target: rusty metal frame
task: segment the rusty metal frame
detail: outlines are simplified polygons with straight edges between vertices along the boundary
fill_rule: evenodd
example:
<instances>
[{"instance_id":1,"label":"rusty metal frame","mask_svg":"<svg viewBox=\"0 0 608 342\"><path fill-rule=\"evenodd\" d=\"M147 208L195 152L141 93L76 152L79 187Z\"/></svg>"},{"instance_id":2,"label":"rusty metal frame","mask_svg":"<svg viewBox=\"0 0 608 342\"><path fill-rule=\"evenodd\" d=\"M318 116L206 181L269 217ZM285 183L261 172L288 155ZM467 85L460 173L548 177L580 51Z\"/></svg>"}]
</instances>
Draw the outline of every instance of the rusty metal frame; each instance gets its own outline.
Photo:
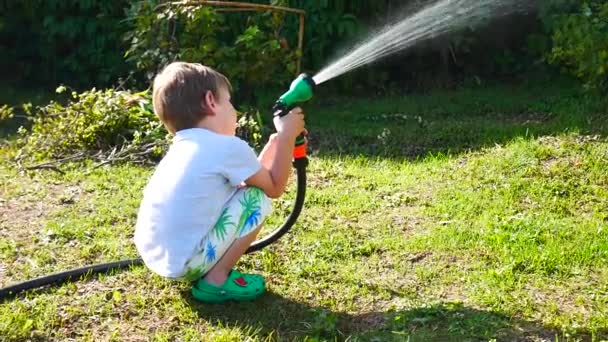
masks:
<instances>
[{"instance_id":1,"label":"rusty metal frame","mask_svg":"<svg viewBox=\"0 0 608 342\"><path fill-rule=\"evenodd\" d=\"M167 6L183 6L187 7L208 6L220 7L216 11L231 12L254 11L280 11L295 14L299 16L299 31L298 36L297 59L296 75L300 74L301 70L301 61L303 53L303 43L304 35L305 17L306 13L304 10L280 6L269 5L230 1L184 0L186 1L178 1L162 3L156 8Z\"/></svg>"}]
</instances>

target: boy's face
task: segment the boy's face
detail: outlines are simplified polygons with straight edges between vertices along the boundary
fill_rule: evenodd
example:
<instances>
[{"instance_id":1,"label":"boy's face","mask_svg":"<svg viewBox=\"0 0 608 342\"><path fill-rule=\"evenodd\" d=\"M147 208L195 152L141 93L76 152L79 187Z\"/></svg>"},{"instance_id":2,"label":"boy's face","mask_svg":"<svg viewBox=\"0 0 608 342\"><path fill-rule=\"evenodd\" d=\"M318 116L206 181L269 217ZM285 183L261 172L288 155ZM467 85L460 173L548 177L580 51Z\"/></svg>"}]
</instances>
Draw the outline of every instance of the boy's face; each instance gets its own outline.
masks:
<instances>
[{"instance_id":1,"label":"boy's face","mask_svg":"<svg viewBox=\"0 0 608 342\"><path fill-rule=\"evenodd\" d=\"M218 90L218 98L215 99L216 103L216 109L215 111L220 123L221 129L221 134L229 135L234 136L236 133L237 120L237 116L236 111L231 102L231 97L230 92L225 88L223 87Z\"/></svg>"}]
</instances>

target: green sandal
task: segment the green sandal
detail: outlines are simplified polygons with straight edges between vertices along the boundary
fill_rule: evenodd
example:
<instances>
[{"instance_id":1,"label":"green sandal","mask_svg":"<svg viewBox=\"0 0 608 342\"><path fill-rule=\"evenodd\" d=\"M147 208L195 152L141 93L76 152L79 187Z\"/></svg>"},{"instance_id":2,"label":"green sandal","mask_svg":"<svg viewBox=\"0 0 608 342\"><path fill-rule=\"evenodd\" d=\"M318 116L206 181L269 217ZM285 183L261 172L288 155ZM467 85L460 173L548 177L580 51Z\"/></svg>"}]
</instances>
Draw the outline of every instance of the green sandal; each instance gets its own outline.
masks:
<instances>
[{"instance_id":1,"label":"green sandal","mask_svg":"<svg viewBox=\"0 0 608 342\"><path fill-rule=\"evenodd\" d=\"M220 303L231 300L236 301L250 301L255 299L262 295L265 291L265 281L263 277L259 275L249 274L244 274L232 269L225 283L221 286L217 286L206 283L202 278L196 281L192 289L193 296L199 301L207 303Z\"/></svg>"}]
</instances>

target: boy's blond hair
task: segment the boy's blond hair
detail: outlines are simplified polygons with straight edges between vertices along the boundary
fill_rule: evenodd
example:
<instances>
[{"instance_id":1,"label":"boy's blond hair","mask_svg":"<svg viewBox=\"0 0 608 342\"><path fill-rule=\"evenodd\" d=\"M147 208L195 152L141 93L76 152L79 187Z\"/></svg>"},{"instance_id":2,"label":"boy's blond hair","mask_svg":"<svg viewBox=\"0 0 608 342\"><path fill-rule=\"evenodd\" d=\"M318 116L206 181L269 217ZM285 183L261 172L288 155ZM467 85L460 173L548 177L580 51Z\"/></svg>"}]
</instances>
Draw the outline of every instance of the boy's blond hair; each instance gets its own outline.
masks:
<instances>
[{"instance_id":1,"label":"boy's blond hair","mask_svg":"<svg viewBox=\"0 0 608 342\"><path fill-rule=\"evenodd\" d=\"M172 133L181 130L195 127L208 113L204 100L205 94L210 90L215 98L220 97L219 89L224 88L231 92L231 84L225 76L211 68L197 63L173 62L167 66L155 77L153 87L153 104L155 112L168 130Z\"/></svg>"}]
</instances>

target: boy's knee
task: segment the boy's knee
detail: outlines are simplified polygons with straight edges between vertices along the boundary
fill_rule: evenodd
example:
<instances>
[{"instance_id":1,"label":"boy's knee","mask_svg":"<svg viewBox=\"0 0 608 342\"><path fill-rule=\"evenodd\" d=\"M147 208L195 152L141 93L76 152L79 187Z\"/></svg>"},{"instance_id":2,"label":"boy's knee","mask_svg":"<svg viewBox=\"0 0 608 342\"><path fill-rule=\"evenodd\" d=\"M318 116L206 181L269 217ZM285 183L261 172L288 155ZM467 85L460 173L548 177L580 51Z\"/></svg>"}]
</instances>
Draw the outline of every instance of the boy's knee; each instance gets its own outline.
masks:
<instances>
[{"instance_id":1,"label":"boy's knee","mask_svg":"<svg viewBox=\"0 0 608 342\"><path fill-rule=\"evenodd\" d=\"M260 224L256 226L249 230L242 230L238 237L237 235L237 240L238 240L250 237L253 238L257 237L263 227L263 222L260 223Z\"/></svg>"},{"instance_id":2,"label":"boy's knee","mask_svg":"<svg viewBox=\"0 0 608 342\"><path fill-rule=\"evenodd\" d=\"M250 203L252 206L259 205L262 213L266 215L270 213L272 203L272 199L263 192L260 188L247 186L241 189L244 192L243 197L245 203Z\"/></svg>"},{"instance_id":3,"label":"boy's knee","mask_svg":"<svg viewBox=\"0 0 608 342\"><path fill-rule=\"evenodd\" d=\"M235 199L235 200L240 208L240 219L238 219L238 228L240 232L239 237L242 237L248 235L254 231L258 231L260 226L271 212L272 206L272 201L261 189L254 187L246 187L239 190Z\"/></svg>"}]
</instances>

